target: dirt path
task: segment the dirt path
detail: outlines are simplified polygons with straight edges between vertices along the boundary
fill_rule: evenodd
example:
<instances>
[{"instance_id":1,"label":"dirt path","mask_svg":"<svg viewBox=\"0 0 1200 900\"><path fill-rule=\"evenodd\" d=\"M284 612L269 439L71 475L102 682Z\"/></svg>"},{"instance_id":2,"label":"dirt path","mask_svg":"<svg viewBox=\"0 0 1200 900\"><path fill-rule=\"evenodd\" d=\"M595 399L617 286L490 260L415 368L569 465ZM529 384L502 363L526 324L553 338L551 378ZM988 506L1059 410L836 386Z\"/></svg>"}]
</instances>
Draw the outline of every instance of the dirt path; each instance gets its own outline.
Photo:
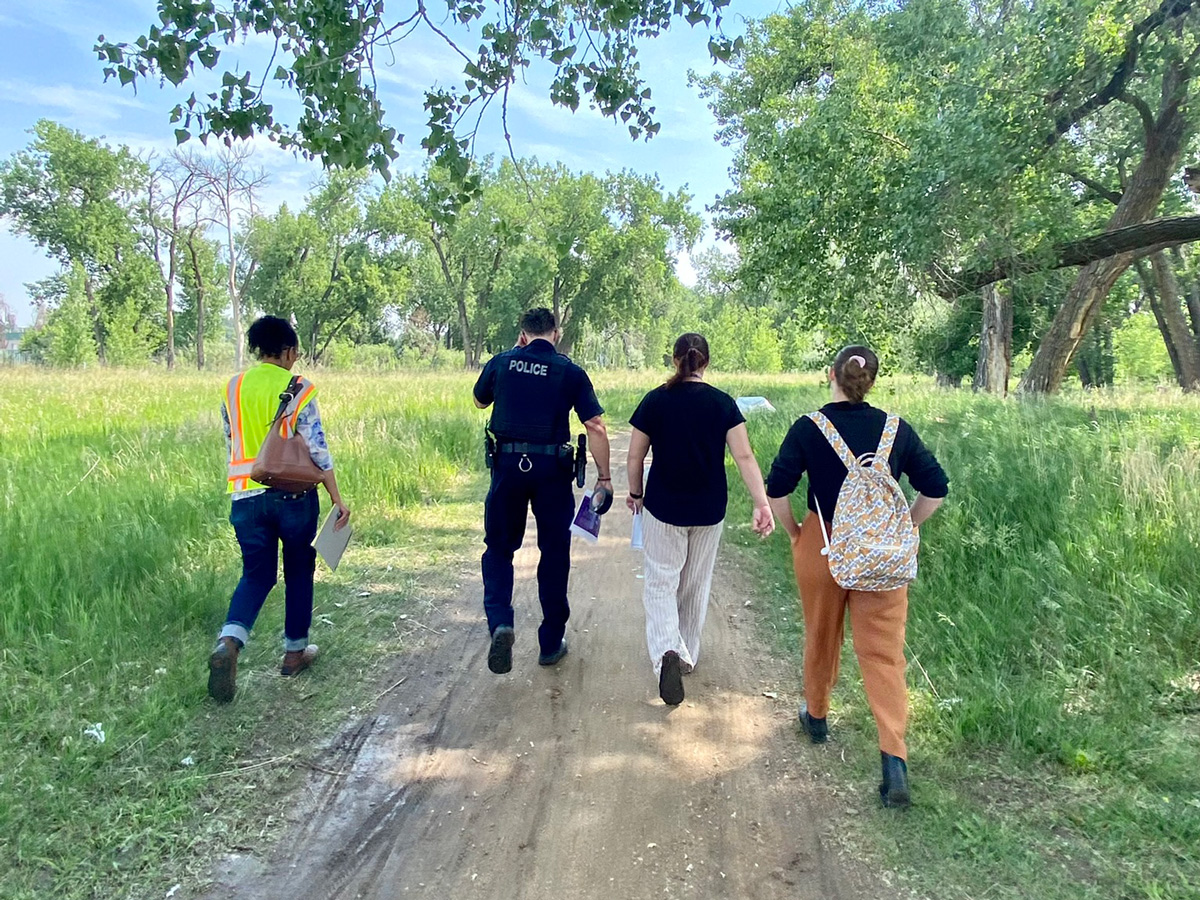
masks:
<instances>
[{"instance_id":1,"label":"dirt path","mask_svg":"<svg viewBox=\"0 0 1200 900\"><path fill-rule=\"evenodd\" d=\"M871 880L829 840L830 812L813 781L816 749L796 740L793 708L762 693L792 676L757 647L735 571L719 565L700 664L685 681L687 701L673 710L660 701L645 647L640 552L628 548L630 516L614 505L597 546L575 542L571 580L570 654L554 669L537 666L536 544L532 519L517 562L515 667L508 676L495 676L486 669L487 635L477 571L435 628L396 672L408 681L385 696L375 711L346 730L321 756L293 822L270 861L228 860L219 868L214 898L334 900L420 896L545 900L673 898L859 898L896 896Z\"/></svg>"}]
</instances>

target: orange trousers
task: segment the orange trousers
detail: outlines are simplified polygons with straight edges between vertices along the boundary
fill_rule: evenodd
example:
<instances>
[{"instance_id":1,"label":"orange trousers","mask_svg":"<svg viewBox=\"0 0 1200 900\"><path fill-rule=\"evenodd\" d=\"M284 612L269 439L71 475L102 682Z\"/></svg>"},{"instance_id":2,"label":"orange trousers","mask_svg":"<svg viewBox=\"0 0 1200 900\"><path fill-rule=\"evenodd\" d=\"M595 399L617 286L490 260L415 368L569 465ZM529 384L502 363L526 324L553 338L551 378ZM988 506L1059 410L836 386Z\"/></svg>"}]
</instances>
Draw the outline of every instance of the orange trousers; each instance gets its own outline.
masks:
<instances>
[{"instance_id":1,"label":"orange trousers","mask_svg":"<svg viewBox=\"0 0 1200 900\"><path fill-rule=\"evenodd\" d=\"M869 706L876 720L880 750L907 760L905 737L908 709L904 649L908 586L888 591L854 591L840 587L833 579L826 558L820 554L825 547L818 517L810 511L802 523L799 537L792 541L792 555L805 623L803 671L805 701L810 715L821 719L828 714L831 691L837 679L846 611L849 606L853 642Z\"/></svg>"}]
</instances>

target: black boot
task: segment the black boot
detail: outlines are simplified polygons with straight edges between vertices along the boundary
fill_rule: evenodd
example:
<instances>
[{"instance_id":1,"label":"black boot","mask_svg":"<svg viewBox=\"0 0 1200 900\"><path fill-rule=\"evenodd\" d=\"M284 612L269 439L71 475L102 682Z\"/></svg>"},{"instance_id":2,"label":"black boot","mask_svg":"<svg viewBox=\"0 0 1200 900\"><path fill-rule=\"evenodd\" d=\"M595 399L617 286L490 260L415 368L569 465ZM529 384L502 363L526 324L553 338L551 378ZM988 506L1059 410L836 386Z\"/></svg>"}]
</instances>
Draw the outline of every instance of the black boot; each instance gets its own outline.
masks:
<instances>
[{"instance_id":1,"label":"black boot","mask_svg":"<svg viewBox=\"0 0 1200 900\"><path fill-rule=\"evenodd\" d=\"M802 728L809 736L812 744L821 744L826 742L828 735L827 719L814 717L808 712L806 704L802 704L799 711L799 721Z\"/></svg>"},{"instance_id":2,"label":"black boot","mask_svg":"<svg viewBox=\"0 0 1200 900\"><path fill-rule=\"evenodd\" d=\"M881 751L882 773L882 781L879 788L882 803L886 807L907 808L911 805L906 763L904 759L889 754Z\"/></svg>"}]
</instances>

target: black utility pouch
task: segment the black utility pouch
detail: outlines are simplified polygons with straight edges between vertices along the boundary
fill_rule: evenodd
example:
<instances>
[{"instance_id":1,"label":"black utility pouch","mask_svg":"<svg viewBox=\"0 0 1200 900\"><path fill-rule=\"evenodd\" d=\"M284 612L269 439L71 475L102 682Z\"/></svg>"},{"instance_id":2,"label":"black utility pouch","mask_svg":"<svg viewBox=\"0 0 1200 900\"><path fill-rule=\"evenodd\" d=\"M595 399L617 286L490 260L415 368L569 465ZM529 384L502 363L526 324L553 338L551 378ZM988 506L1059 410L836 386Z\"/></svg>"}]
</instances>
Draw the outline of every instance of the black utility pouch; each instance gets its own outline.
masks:
<instances>
[{"instance_id":1,"label":"black utility pouch","mask_svg":"<svg viewBox=\"0 0 1200 900\"><path fill-rule=\"evenodd\" d=\"M486 468L490 469L494 467L497 453L497 448L494 436L486 427L484 432L485 438L485 464Z\"/></svg>"},{"instance_id":2,"label":"black utility pouch","mask_svg":"<svg viewBox=\"0 0 1200 900\"><path fill-rule=\"evenodd\" d=\"M587 462L586 457L586 434L578 434L577 445L574 457L574 474L577 487L582 488L585 482Z\"/></svg>"}]
</instances>

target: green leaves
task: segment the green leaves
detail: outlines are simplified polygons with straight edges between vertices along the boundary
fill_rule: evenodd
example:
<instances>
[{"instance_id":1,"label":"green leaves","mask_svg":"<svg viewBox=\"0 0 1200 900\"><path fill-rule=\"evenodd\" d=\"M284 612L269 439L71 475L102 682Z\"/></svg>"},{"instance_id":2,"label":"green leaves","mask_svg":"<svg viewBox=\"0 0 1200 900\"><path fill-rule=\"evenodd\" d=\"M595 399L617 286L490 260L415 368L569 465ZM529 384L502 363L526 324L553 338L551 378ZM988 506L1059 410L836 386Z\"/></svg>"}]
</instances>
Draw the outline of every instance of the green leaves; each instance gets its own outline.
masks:
<instances>
[{"instance_id":1,"label":"green leaves","mask_svg":"<svg viewBox=\"0 0 1200 900\"><path fill-rule=\"evenodd\" d=\"M401 13L405 28L385 19L385 0L296 0L286 3L257 0L229 0L220 11L208 0L164 0L159 6L159 20L132 44L110 42L101 35L94 47L107 75L128 86L157 75L178 86L194 75L196 62L204 69L217 69L221 56L250 34L275 40L277 53L291 56L292 63L277 66L271 80L301 99L300 116L281 120L248 71L235 64L222 74L222 91L183 113L183 129L194 129L200 137L243 138L257 132L336 167L371 167L386 177L402 136L385 126L385 112L375 92L371 66L375 55L412 32L412 25L433 29L437 18L423 7ZM465 61L463 87L431 88L425 103L431 119L422 145L448 171L467 202L475 190L455 126L469 108L486 103L510 87L535 56L544 58L557 68L550 89L551 101L574 111L588 94L603 114L626 123L633 138L654 136L660 128L636 62L638 41L654 37L678 18L712 29L712 58L725 61L740 51L741 43L721 36L721 13L729 0L585 0L577 5L548 0L521 5L510 0L495 4L446 0L447 12L460 24L478 23L482 41L476 54Z\"/></svg>"}]
</instances>

